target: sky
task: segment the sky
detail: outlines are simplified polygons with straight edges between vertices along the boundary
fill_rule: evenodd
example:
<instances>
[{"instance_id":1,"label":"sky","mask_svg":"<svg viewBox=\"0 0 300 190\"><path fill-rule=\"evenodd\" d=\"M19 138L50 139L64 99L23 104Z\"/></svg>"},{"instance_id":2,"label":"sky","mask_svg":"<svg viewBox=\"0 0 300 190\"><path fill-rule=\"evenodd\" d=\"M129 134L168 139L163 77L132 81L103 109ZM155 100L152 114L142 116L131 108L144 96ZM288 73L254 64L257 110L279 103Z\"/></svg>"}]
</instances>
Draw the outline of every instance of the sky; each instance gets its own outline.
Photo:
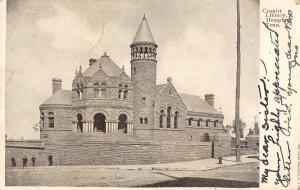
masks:
<instances>
[{"instance_id":1,"label":"sky","mask_svg":"<svg viewBox=\"0 0 300 190\"><path fill-rule=\"evenodd\" d=\"M157 84L166 83L167 77L172 77L172 81L178 92L198 95L204 99L204 94L209 93L215 94L215 107L224 114L224 124L231 124L234 119L235 109L236 46L236 5L234 0L155 0L151 1L143 0L51 0L47 1L33 0L8 0L7 5L6 63L6 133L9 138L22 138L27 139L38 138L38 133L34 132L33 127L39 120L39 107L52 93L51 78L60 78L63 82L62 89L71 89L71 84L77 70L81 64L84 71L88 66L88 59L93 58L100 58L105 51L119 67L125 66L125 70L130 77L130 45L132 41L144 14L145 14L158 47L157 52ZM255 118L258 114L258 104L259 100L257 86L259 75L259 0L240 0L241 12L241 94L240 101L241 119L246 122L248 127L253 127Z\"/></svg>"}]
</instances>

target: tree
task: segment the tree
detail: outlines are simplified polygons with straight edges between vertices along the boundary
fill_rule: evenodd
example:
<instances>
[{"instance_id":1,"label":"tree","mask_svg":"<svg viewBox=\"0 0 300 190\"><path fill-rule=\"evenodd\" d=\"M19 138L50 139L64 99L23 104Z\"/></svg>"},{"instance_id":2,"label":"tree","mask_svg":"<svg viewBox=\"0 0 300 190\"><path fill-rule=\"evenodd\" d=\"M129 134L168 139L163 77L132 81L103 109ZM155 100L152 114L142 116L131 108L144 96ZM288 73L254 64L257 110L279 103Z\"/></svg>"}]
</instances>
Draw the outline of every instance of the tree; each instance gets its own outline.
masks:
<instances>
[{"instance_id":1,"label":"tree","mask_svg":"<svg viewBox=\"0 0 300 190\"><path fill-rule=\"evenodd\" d=\"M240 119L240 127L239 125L240 133L240 138L244 138L244 130L246 127L246 123L242 121L244 120ZM234 135L236 131L235 122L233 119L233 125L232 123L233 129L233 130Z\"/></svg>"},{"instance_id":2,"label":"tree","mask_svg":"<svg viewBox=\"0 0 300 190\"><path fill-rule=\"evenodd\" d=\"M36 132L40 130L40 122L39 122L37 123L33 126L34 133L35 132Z\"/></svg>"},{"instance_id":3,"label":"tree","mask_svg":"<svg viewBox=\"0 0 300 190\"><path fill-rule=\"evenodd\" d=\"M254 131L256 135L259 135L259 126L257 121L256 120L254 127Z\"/></svg>"},{"instance_id":4,"label":"tree","mask_svg":"<svg viewBox=\"0 0 300 190\"><path fill-rule=\"evenodd\" d=\"M255 133L255 131L251 128L249 128L249 131L247 136L254 135Z\"/></svg>"},{"instance_id":5,"label":"tree","mask_svg":"<svg viewBox=\"0 0 300 190\"><path fill-rule=\"evenodd\" d=\"M223 124L223 129L225 133L229 133L232 129L232 127L233 126L229 125L224 126Z\"/></svg>"}]
</instances>

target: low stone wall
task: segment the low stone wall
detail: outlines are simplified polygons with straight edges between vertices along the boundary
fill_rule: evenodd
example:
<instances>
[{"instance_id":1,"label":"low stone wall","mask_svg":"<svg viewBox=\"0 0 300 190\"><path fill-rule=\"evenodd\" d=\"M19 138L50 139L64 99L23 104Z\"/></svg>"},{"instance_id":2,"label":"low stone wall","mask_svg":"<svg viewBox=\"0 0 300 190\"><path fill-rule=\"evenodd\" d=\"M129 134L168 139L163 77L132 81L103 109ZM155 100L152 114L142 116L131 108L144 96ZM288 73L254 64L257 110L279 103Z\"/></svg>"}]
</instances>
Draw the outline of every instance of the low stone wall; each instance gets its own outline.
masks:
<instances>
[{"instance_id":1,"label":"low stone wall","mask_svg":"<svg viewBox=\"0 0 300 190\"><path fill-rule=\"evenodd\" d=\"M22 167L22 158L26 155L28 159L28 165L31 165L31 159L34 155L36 159L36 165L49 165L49 156L52 156L53 165L102 165L125 164L142 164L161 163L185 161L209 158L212 156L212 142L197 142L189 141L191 142L181 141L172 142L160 141L139 141L133 142L111 141L88 140L81 142L72 142L46 143L40 142L33 146L29 147L27 146L28 142L24 142L24 147L20 141L17 145L9 141L6 142L6 167L12 167L11 158L14 157L17 163L17 167ZM214 149L216 150L215 156L228 156L231 151L226 151L226 147L215 141Z\"/></svg>"},{"instance_id":2,"label":"low stone wall","mask_svg":"<svg viewBox=\"0 0 300 190\"><path fill-rule=\"evenodd\" d=\"M23 163L22 159L26 156L28 160L27 166L32 165L32 163L31 159L34 157L36 160L36 165L42 165L44 164L41 158L43 157L45 147L43 142L39 140L8 140L6 141L5 154L5 166L12 166L13 164L13 158L15 161L16 167L22 167Z\"/></svg>"}]
</instances>

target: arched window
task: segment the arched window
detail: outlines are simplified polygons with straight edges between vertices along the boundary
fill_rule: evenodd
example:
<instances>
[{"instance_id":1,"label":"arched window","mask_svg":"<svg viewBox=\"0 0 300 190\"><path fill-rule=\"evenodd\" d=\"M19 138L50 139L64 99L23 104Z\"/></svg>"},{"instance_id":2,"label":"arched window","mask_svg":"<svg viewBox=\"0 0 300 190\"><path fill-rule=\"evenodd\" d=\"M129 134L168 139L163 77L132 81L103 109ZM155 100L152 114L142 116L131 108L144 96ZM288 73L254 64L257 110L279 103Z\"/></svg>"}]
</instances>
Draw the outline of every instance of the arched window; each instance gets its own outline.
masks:
<instances>
[{"instance_id":1,"label":"arched window","mask_svg":"<svg viewBox=\"0 0 300 190\"><path fill-rule=\"evenodd\" d=\"M167 110L167 128L171 128L171 107L168 107Z\"/></svg>"},{"instance_id":2,"label":"arched window","mask_svg":"<svg viewBox=\"0 0 300 190\"><path fill-rule=\"evenodd\" d=\"M104 98L106 98L106 83L102 83L101 93L101 97Z\"/></svg>"},{"instance_id":3,"label":"arched window","mask_svg":"<svg viewBox=\"0 0 300 190\"><path fill-rule=\"evenodd\" d=\"M123 96L124 99L127 99L127 96L128 92L129 91L125 90Z\"/></svg>"},{"instance_id":4,"label":"arched window","mask_svg":"<svg viewBox=\"0 0 300 190\"><path fill-rule=\"evenodd\" d=\"M53 112L49 112L48 114L49 128L54 128L54 113Z\"/></svg>"},{"instance_id":5,"label":"arched window","mask_svg":"<svg viewBox=\"0 0 300 190\"><path fill-rule=\"evenodd\" d=\"M123 84L119 84L119 90L118 97L119 99L123 98L122 85Z\"/></svg>"},{"instance_id":6,"label":"arched window","mask_svg":"<svg viewBox=\"0 0 300 190\"><path fill-rule=\"evenodd\" d=\"M83 97L83 88L84 88L83 84L81 84L80 97L81 100Z\"/></svg>"},{"instance_id":7,"label":"arched window","mask_svg":"<svg viewBox=\"0 0 300 190\"><path fill-rule=\"evenodd\" d=\"M128 85L125 85L125 90L123 96L124 99L127 99L128 95L128 91L127 88L128 90Z\"/></svg>"},{"instance_id":8,"label":"arched window","mask_svg":"<svg viewBox=\"0 0 300 190\"><path fill-rule=\"evenodd\" d=\"M43 112L41 112L40 125L41 128L44 128L45 116Z\"/></svg>"},{"instance_id":9,"label":"arched window","mask_svg":"<svg viewBox=\"0 0 300 190\"><path fill-rule=\"evenodd\" d=\"M207 120L206 123L206 127L209 127L210 120Z\"/></svg>"},{"instance_id":10,"label":"arched window","mask_svg":"<svg viewBox=\"0 0 300 190\"><path fill-rule=\"evenodd\" d=\"M192 126L192 124L193 118L189 118L188 121L188 126Z\"/></svg>"},{"instance_id":11,"label":"arched window","mask_svg":"<svg viewBox=\"0 0 300 190\"><path fill-rule=\"evenodd\" d=\"M197 122L197 126L200 127L201 127L201 125L202 119L198 119Z\"/></svg>"},{"instance_id":12,"label":"arched window","mask_svg":"<svg viewBox=\"0 0 300 190\"><path fill-rule=\"evenodd\" d=\"M122 90L119 90L118 96L119 100L122 96L121 97L122 93Z\"/></svg>"},{"instance_id":13,"label":"arched window","mask_svg":"<svg viewBox=\"0 0 300 190\"><path fill-rule=\"evenodd\" d=\"M179 114L176 110L174 118L174 128L178 128L178 120Z\"/></svg>"},{"instance_id":14,"label":"arched window","mask_svg":"<svg viewBox=\"0 0 300 190\"><path fill-rule=\"evenodd\" d=\"M163 127L164 118L163 120L164 114L164 110L162 110L160 111L160 115L159 124L160 128L164 128Z\"/></svg>"},{"instance_id":15,"label":"arched window","mask_svg":"<svg viewBox=\"0 0 300 190\"><path fill-rule=\"evenodd\" d=\"M218 121L216 119L214 122L214 127L218 127L217 126Z\"/></svg>"},{"instance_id":16,"label":"arched window","mask_svg":"<svg viewBox=\"0 0 300 190\"><path fill-rule=\"evenodd\" d=\"M96 83L94 85L94 97L98 97L96 98L100 97L99 92L99 85L100 84Z\"/></svg>"}]
</instances>

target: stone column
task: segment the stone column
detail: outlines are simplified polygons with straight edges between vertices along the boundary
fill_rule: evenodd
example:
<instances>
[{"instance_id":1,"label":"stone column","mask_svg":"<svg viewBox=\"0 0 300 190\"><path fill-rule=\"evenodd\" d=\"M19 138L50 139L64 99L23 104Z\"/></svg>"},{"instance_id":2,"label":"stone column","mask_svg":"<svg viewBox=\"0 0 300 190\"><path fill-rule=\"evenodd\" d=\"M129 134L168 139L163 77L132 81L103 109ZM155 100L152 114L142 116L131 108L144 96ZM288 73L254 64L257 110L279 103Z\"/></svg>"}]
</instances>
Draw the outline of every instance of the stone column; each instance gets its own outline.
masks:
<instances>
[{"instance_id":1,"label":"stone column","mask_svg":"<svg viewBox=\"0 0 300 190\"><path fill-rule=\"evenodd\" d=\"M84 134L85 130L85 122L83 120L82 125L82 131Z\"/></svg>"},{"instance_id":2,"label":"stone column","mask_svg":"<svg viewBox=\"0 0 300 190\"><path fill-rule=\"evenodd\" d=\"M114 133L117 133L118 131L118 122L113 122L113 129Z\"/></svg>"},{"instance_id":3,"label":"stone column","mask_svg":"<svg viewBox=\"0 0 300 190\"><path fill-rule=\"evenodd\" d=\"M105 133L108 133L109 128L108 123L106 120L105 125Z\"/></svg>"},{"instance_id":4,"label":"stone column","mask_svg":"<svg viewBox=\"0 0 300 190\"><path fill-rule=\"evenodd\" d=\"M174 128L174 115L171 115L170 118L170 128Z\"/></svg>"},{"instance_id":5,"label":"stone column","mask_svg":"<svg viewBox=\"0 0 300 190\"><path fill-rule=\"evenodd\" d=\"M133 124L131 123L127 123L127 132L128 134L132 134L133 132Z\"/></svg>"}]
</instances>

